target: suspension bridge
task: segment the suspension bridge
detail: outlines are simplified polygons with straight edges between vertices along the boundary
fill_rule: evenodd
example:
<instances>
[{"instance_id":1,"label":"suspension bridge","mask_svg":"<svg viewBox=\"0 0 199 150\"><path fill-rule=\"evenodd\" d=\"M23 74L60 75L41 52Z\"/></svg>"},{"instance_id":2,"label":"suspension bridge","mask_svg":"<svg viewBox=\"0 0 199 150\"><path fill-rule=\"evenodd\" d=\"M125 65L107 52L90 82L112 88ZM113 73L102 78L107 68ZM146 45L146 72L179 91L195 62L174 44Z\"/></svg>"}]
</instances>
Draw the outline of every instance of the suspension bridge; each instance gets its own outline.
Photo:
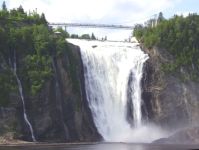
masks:
<instances>
[{"instance_id":1,"label":"suspension bridge","mask_svg":"<svg viewBox=\"0 0 199 150\"><path fill-rule=\"evenodd\" d=\"M131 30L135 27L133 26L118 25L102 24L92 24L88 23L90 24L82 23L49 23L49 26L54 27L64 27L66 31L67 26L68 27L74 27L89 28L101 28L114 29L118 29Z\"/></svg>"},{"instance_id":2,"label":"suspension bridge","mask_svg":"<svg viewBox=\"0 0 199 150\"><path fill-rule=\"evenodd\" d=\"M115 29L131 30L135 29L134 28L134 26L130 26L118 24L100 24L84 23L73 23L57 22L50 22L48 25L52 27L60 27L65 28L66 31L67 27L73 27L88 28L100 28ZM146 17L149 18L154 18L150 20L154 21L152 23L152 24L156 24L154 23L157 22L157 16L159 15L155 14L149 17ZM144 20L146 20L146 18L145 18ZM133 21L134 23L136 22L134 21ZM144 19L140 19L142 20Z\"/></svg>"}]
</instances>

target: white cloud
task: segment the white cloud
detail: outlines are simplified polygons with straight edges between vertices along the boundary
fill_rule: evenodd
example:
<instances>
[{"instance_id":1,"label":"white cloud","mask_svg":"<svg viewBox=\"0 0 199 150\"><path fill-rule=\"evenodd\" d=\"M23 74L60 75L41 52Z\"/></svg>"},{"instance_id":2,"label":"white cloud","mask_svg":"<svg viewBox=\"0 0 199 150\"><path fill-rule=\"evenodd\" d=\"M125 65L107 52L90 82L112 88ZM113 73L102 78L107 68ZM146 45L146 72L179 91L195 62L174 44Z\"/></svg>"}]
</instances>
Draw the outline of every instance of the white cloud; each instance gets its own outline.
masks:
<instances>
[{"instance_id":1,"label":"white cloud","mask_svg":"<svg viewBox=\"0 0 199 150\"><path fill-rule=\"evenodd\" d=\"M29 10L34 10L37 8L38 12L45 12L46 16L49 21L61 21L65 22L74 21L80 21L85 22L90 21L99 22L100 20L104 20L113 19L108 22L122 21L120 22L137 19L141 17L148 17L148 16L168 8L170 7L179 0L7 0L8 4L9 4L9 8L17 7L21 4L27 12Z\"/></svg>"},{"instance_id":2,"label":"white cloud","mask_svg":"<svg viewBox=\"0 0 199 150\"><path fill-rule=\"evenodd\" d=\"M177 2L181 0L7 0L8 6L10 8L16 8L21 4L26 11L38 9L36 10L40 13L44 12L48 21L51 22L74 22L95 23L119 24L123 24L132 25L138 22L143 22L148 19L152 15L159 12L172 7Z\"/></svg>"}]
</instances>

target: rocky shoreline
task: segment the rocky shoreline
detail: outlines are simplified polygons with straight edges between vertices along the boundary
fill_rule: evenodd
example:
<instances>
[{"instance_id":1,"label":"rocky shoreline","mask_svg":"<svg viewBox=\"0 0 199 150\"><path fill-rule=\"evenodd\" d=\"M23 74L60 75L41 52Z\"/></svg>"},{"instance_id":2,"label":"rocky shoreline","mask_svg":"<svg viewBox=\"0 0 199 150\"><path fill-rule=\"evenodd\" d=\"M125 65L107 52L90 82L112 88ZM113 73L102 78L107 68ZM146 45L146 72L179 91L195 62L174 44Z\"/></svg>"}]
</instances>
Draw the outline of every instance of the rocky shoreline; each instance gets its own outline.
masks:
<instances>
[{"instance_id":1,"label":"rocky shoreline","mask_svg":"<svg viewBox=\"0 0 199 150\"><path fill-rule=\"evenodd\" d=\"M189 144L194 144L198 145L199 143L199 127L192 127L188 128L182 129L178 131L170 136L166 138L162 138L155 141L152 143L159 144L182 144L186 145Z\"/></svg>"},{"instance_id":2,"label":"rocky shoreline","mask_svg":"<svg viewBox=\"0 0 199 150\"><path fill-rule=\"evenodd\" d=\"M17 139L16 140L13 136L13 133L7 133L6 135L2 136L0 136L0 145L14 145L18 144L16 145L21 144L28 144L32 142L30 142L21 140Z\"/></svg>"}]
</instances>

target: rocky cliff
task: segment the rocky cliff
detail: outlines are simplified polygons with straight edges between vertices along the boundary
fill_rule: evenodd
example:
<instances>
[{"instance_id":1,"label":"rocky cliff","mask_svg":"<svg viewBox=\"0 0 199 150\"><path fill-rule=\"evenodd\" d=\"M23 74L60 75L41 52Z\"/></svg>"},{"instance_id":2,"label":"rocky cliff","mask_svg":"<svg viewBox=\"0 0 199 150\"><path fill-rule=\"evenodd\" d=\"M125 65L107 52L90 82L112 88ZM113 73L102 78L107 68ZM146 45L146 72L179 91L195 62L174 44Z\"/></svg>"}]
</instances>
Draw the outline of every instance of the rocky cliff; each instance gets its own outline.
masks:
<instances>
[{"instance_id":1,"label":"rocky cliff","mask_svg":"<svg viewBox=\"0 0 199 150\"><path fill-rule=\"evenodd\" d=\"M101 138L97 131L97 130L92 119L91 113L87 103L85 92L84 84L84 80L83 65L81 60L80 51L78 47L68 43L67 51L58 56L52 56L52 71L53 69L52 77L46 81L43 87L39 93L34 96L30 96L26 91L24 92L25 100L25 104L28 118L32 124L33 128L37 141L60 142L94 141L98 140ZM0 112L0 135L4 136L10 132L14 138L31 141L31 137L29 129L26 124L24 120L23 113L22 104L20 100L20 95L17 93L10 93L10 105L6 107L1 107ZM23 77L19 75L21 80L23 86Z\"/></svg>"},{"instance_id":2,"label":"rocky cliff","mask_svg":"<svg viewBox=\"0 0 199 150\"><path fill-rule=\"evenodd\" d=\"M190 73L185 70L187 69L182 68L178 71L172 73L164 72L162 67L164 63L171 62L175 59L165 50L156 48L149 49L145 49L142 45L141 47L146 53L148 53L150 58L147 61L144 67L144 75L142 81L143 90L142 95L147 111L147 115L149 120L158 124L165 128L170 129L174 129L185 126L190 125L194 126L198 124L199 120L199 101L198 96L199 98L199 93L197 89L199 88L199 83L189 80L184 81L181 77L185 77Z\"/></svg>"},{"instance_id":3,"label":"rocky cliff","mask_svg":"<svg viewBox=\"0 0 199 150\"><path fill-rule=\"evenodd\" d=\"M197 127L194 127L190 128L185 128L180 130L176 132L172 135L166 138L162 138L155 141L152 143L161 144L177 144L188 145L195 144L193 145L198 145L199 141L199 128Z\"/></svg>"}]
</instances>

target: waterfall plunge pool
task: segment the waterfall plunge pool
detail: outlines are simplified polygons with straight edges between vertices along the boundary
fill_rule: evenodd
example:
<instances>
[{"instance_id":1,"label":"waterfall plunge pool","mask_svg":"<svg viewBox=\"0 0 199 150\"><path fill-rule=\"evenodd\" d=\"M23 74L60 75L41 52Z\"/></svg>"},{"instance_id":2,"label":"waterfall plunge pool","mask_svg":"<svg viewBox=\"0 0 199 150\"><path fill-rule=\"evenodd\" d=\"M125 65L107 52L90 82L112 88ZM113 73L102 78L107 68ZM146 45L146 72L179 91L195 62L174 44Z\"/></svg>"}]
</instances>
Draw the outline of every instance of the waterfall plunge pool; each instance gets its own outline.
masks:
<instances>
[{"instance_id":1,"label":"waterfall plunge pool","mask_svg":"<svg viewBox=\"0 0 199 150\"><path fill-rule=\"evenodd\" d=\"M80 144L82 143L76 144L41 144L37 143L39 144L34 144L16 145L2 145L0 146L0 150L182 150L195 149L199 149L199 146L197 145L172 145L166 144L168 145L148 144L139 144L121 143L86 143Z\"/></svg>"}]
</instances>

